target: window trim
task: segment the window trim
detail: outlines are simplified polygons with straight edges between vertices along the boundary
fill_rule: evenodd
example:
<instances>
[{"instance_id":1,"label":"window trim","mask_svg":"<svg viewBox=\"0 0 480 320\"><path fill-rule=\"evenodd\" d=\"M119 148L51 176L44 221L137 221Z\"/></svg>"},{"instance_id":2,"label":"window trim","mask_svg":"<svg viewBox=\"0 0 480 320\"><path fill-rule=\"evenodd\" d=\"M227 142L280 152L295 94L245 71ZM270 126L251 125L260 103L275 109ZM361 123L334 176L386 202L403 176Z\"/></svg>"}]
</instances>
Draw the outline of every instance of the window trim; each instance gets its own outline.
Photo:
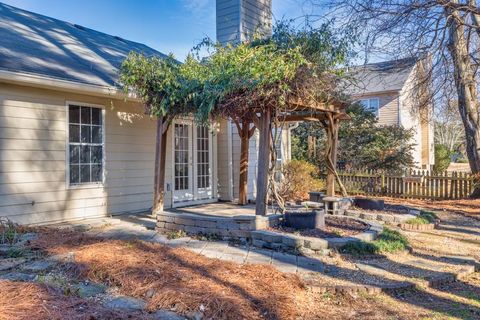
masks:
<instances>
[{"instance_id":1,"label":"window trim","mask_svg":"<svg viewBox=\"0 0 480 320\"><path fill-rule=\"evenodd\" d=\"M368 101L369 106L368 107L367 111L371 111L377 118L379 117L380 103L380 98L378 97L372 97L368 98L361 98L358 100L361 105L362 103L362 101ZM370 105L370 101L372 100L376 100L377 102L377 107L375 111L375 112L371 110Z\"/></svg>"},{"instance_id":2,"label":"window trim","mask_svg":"<svg viewBox=\"0 0 480 320\"><path fill-rule=\"evenodd\" d=\"M105 162L106 164L105 138L106 134L105 129L105 115L106 109L104 105L95 104L68 100L65 105L65 130L66 134L65 139L65 155L66 153L65 162L65 170L66 174L65 178L66 184L66 189L88 189L103 188L105 183ZM69 107L72 105L82 106L84 107L97 108L101 109L102 119L102 178L100 182L94 182L74 184L70 184L70 162L69 143L70 145L69 136Z\"/></svg>"}]
</instances>

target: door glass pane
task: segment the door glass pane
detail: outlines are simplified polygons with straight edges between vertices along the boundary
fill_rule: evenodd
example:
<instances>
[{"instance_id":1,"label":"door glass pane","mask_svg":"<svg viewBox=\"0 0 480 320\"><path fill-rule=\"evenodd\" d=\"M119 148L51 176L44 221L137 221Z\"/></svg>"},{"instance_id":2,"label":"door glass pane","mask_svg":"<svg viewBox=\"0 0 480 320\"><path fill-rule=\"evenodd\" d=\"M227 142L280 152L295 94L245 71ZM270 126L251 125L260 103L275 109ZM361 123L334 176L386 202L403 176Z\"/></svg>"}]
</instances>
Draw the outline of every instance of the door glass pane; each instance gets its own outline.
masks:
<instances>
[{"instance_id":1,"label":"door glass pane","mask_svg":"<svg viewBox=\"0 0 480 320\"><path fill-rule=\"evenodd\" d=\"M188 125L182 124L175 124L174 129L174 136L175 168L174 172L175 176L175 190L189 190L189 165L188 161L189 157L188 140L189 137L188 132Z\"/></svg>"},{"instance_id":2,"label":"door glass pane","mask_svg":"<svg viewBox=\"0 0 480 320\"><path fill-rule=\"evenodd\" d=\"M197 129L197 166L197 187L200 189L210 188L210 178L209 180L210 172L210 165L209 161L210 157L209 152L209 135L208 128L199 126Z\"/></svg>"}]
</instances>

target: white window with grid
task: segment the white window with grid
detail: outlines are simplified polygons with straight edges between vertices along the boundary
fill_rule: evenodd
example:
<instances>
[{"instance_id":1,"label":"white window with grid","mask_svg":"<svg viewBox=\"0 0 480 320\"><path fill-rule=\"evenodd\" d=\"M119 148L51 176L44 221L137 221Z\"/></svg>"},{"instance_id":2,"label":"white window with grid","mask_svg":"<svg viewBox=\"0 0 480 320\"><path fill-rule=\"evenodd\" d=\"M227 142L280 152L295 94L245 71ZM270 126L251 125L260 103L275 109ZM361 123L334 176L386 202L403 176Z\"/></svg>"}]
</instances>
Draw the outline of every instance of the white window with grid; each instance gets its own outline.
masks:
<instances>
[{"instance_id":1,"label":"white window with grid","mask_svg":"<svg viewBox=\"0 0 480 320\"><path fill-rule=\"evenodd\" d=\"M68 174L67 178L70 186L93 184L99 184L103 183L104 162L104 120L103 109L99 107L86 106L74 104L68 104L68 159L67 170Z\"/></svg>"},{"instance_id":2,"label":"white window with grid","mask_svg":"<svg viewBox=\"0 0 480 320\"><path fill-rule=\"evenodd\" d=\"M367 110L373 113L377 116L378 116L379 112L379 98L371 98L367 99L363 99L359 100L360 104Z\"/></svg>"}]
</instances>

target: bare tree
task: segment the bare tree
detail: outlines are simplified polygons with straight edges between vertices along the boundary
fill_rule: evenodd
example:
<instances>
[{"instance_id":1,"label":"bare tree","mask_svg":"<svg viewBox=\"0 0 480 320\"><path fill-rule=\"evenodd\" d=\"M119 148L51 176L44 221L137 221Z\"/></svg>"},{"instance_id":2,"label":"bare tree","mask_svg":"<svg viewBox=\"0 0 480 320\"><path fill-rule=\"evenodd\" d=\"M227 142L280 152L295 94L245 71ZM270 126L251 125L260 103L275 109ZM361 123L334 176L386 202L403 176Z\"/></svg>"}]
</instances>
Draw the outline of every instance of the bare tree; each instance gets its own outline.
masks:
<instances>
[{"instance_id":1,"label":"bare tree","mask_svg":"<svg viewBox=\"0 0 480 320\"><path fill-rule=\"evenodd\" d=\"M311 4L315 5L324 16L334 17L340 29L357 32L366 60L373 56L386 55L398 58L428 56L431 66L425 79L431 82L428 99L437 103L447 103L453 99L456 103L461 117L465 136L465 147L471 170L475 174L480 175L480 106L478 94L480 57L480 9L475 0L313 0L309 0ZM471 196L480 198L480 183Z\"/></svg>"},{"instance_id":2,"label":"bare tree","mask_svg":"<svg viewBox=\"0 0 480 320\"><path fill-rule=\"evenodd\" d=\"M435 134L434 136L436 145L443 145L451 152L459 152L464 149L465 141L465 137L463 123L459 113L458 112L458 107L456 102L451 102L447 104L438 106L435 117Z\"/></svg>"}]
</instances>

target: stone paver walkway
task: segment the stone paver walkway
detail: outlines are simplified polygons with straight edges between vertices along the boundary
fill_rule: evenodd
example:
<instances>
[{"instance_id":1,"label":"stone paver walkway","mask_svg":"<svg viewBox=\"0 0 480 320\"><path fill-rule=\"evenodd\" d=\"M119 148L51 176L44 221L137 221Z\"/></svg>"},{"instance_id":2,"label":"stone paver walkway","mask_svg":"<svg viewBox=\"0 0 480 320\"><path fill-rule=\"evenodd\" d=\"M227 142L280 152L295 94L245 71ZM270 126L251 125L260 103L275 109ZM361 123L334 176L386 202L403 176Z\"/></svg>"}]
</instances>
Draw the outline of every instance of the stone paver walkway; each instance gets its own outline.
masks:
<instances>
[{"instance_id":1,"label":"stone paver walkway","mask_svg":"<svg viewBox=\"0 0 480 320\"><path fill-rule=\"evenodd\" d=\"M247 263L252 264L260 264L273 265L280 271L293 273L298 272L322 272L324 269L324 265L319 259L272 251L259 249L245 245L234 246L224 241L202 241L187 237L172 239L168 239L166 235L155 232L155 219L147 215L129 215L106 218L92 219L76 222L72 222L53 225L51 227L72 228L99 237L104 238L124 240L136 239L168 245L174 247L183 247L210 258L216 258L241 264Z\"/></svg>"},{"instance_id":2,"label":"stone paver walkway","mask_svg":"<svg viewBox=\"0 0 480 320\"><path fill-rule=\"evenodd\" d=\"M83 231L94 236L111 239L130 240L138 239L151 242L164 244L169 246L186 248L204 256L240 264L262 264L271 265L283 272L296 273L313 283L319 283L323 286L343 286L374 285L386 286L406 283L413 284L422 279L450 278L455 274L462 274L474 272L475 261L471 262L461 259L454 259L444 256L440 258L420 255L416 253L408 254L400 254L396 257L360 261L338 260L334 257L309 257L264 249L260 249L246 245L236 245L223 241L202 241L188 237L168 239L166 235L155 231L155 219L147 215L129 215L107 218L87 220L79 222L55 225L51 227L70 228Z\"/></svg>"}]
</instances>

